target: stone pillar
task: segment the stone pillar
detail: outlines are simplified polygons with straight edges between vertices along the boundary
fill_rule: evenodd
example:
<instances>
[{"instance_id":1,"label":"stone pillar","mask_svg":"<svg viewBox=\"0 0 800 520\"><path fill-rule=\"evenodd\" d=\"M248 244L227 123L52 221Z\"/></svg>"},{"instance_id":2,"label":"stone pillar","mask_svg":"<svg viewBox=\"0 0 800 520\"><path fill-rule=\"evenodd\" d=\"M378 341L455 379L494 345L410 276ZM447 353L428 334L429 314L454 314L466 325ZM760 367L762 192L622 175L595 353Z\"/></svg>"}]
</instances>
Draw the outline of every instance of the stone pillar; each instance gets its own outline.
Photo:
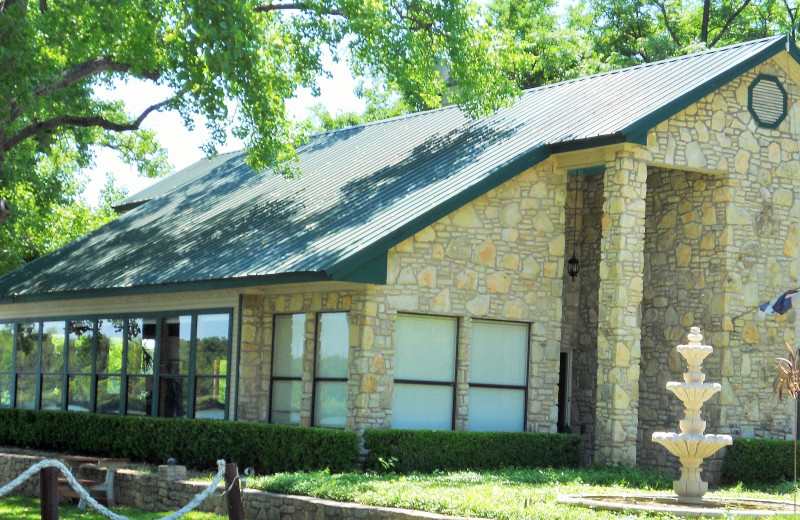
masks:
<instances>
[{"instance_id":1,"label":"stone pillar","mask_svg":"<svg viewBox=\"0 0 800 520\"><path fill-rule=\"evenodd\" d=\"M603 463L635 464L638 422L638 402L640 369L641 309L643 286L645 219L645 206L647 167L642 157L631 147L607 155L604 182L604 199L602 223L597 350L598 354L595 454L595 462Z\"/></svg>"}]
</instances>

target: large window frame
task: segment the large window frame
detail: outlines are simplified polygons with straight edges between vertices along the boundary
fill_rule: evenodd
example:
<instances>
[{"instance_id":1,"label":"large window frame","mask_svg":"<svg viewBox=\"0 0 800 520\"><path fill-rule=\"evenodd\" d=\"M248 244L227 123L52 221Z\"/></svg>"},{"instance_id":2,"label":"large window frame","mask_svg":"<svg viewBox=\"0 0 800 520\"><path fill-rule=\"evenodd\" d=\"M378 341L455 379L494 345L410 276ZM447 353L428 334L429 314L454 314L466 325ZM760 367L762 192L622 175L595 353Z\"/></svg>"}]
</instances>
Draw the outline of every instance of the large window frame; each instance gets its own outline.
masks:
<instances>
[{"instance_id":1,"label":"large window frame","mask_svg":"<svg viewBox=\"0 0 800 520\"><path fill-rule=\"evenodd\" d=\"M305 377L311 380L310 418L309 424L313 426L337 429L344 429L347 416L347 385L350 375L350 359L351 351L349 341L349 322L350 310L331 310L316 312L278 313L273 315L273 328L270 367L270 403L268 417L268 422L278 424L298 425L302 423L302 412L304 412L302 386ZM321 373L322 364L320 357L322 350L323 319L327 316L342 316L346 321L347 326L344 336L340 339L346 345L347 357L345 373L332 376ZM301 363L298 372L290 374L282 373L278 374L276 368L276 354L280 348L292 347L289 345L279 345L278 336L280 332L279 321L290 318L297 319L302 326L302 348L300 352ZM323 397L324 388L329 385L340 385L345 384L345 408L344 415L336 420L336 424L322 424L323 418L322 407L319 399ZM292 383L297 385L299 402L296 408L276 410L276 384ZM303 362L306 351L306 328L309 321L308 317L313 314L314 326L313 349L310 373L306 373L308 367ZM292 413L297 413L297 419L288 421L278 415ZM278 354L285 357L285 352Z\"/></svg>"},{"instance_id":2,"label":"large window frame","mask_svg":"<svg viewBox=\"0 0 800 520\"><path fill-rule=\"evenodd\" d=\"M225 374L210 376L218 379L225 384L222 416L215 419L228 419L231 406L231 379L233 371L233 308L215 308L174 311L114 313L0 320L0 326L11 326L13 341L12 365L10 371L0 365L0 376L10 377L10 405L0 401L2 407L19 407L17 396L17 381L20 376L35 375L35 396L33 409L42 409L42 377L60 375L62 379L60 410L70 409L70 377L86 377L90 378L87 412L102 413L97 408L98 380L113 377L119 380L119 409L105 412L122 415L130 415L128 388L132 377L152 378L148 407L144 415L157 417L161 376L159 361L162 345L161 333L163 320L177 316L189 317L191 321L190 370L185 376L188 390L186 417L195 418L197 386L207 375L195 373L195 356L198 317L210 315L224 315L227 320L225 356L226 361ZM131 338L129 325L136 320L155 324L154 357L151 374L134 373L128 370L129 343ZM100 337L98 321L116 321L122 325L122 348L119 372L98 371L97 360ZM63 322L64 340L64 356L62 369L58 372L43 372L42 361L42 348L44 323ZM70 323L91 324L91 371L75 370L70 365ZM36 324L37 334L36 371L18 370L17 364L18 338L18 327Z\"/></svg>"},{"instance_id":3,"label":"large window frame","mask_svg":"<svg viewBox=\"0 0 800 520\"><path fill-rule=\"evenodd\" d=\"M347 383L349 378L350 358L349 329L349 312L345 311L329 311L316 313L314 351L314 362L312 396L311 425L319 427L326 427L340 429L344 428L347 415L347 394L348 396ZM322 350L322 334L324 330L322 326L322 321L325 316L333 316L340 315L344 317L347 327L343 340L347 348L346 364L344 376L330 376L320 375L320 368L322 364L320 359L320 355ZM340 385L345 384L345 412L341 424L331 425L321 424L320 404L318 401L322 394L321 388L331 385Z\"/></svg>"},{"instance_id":4,"label":"large window frame","mask_svg":"<svg viewBox=\"0 0 800 520\"><path fill-rule=\"evenodd\" d=\"M305 349L305 327L306 317L305 313L284 313L273 315L273 324L272 339L270 357L270 372L269 395L270 404L269 408L268 419L269 423L293 425L299 425L301 421L302 403L302 393L303 361ZM276 353L278 349L278 335L280 331L277 321L288 318L293 320L298 317L302 326L299 373L295 374L282 374L276 375ZM299 401L296 412L297 416L297 421L278 419L276 412L276 383L296 383ZM293 414L296 411L292 408L285 410L278 410L279 413ZM291 343L290 346L290 353L291 355ZM294 326L293 322L290 327Z\"/></svg>"},{"instance_id":5,"label":"large window frame","mask_svg":"<svg viewBox=\"0 0 800 520\"><path fill-rule=\"evenodd\" d=\"M458 317L428 314L410 313L398 313L397 318L398 324L401 319L419 319L446 320L452 322L453 331L452 376L449 381L418 378L411 378L397 377L397 353L400 346L400 340L397 336L397 328L396 326L395 345L395 373L392 412L393 410L393 428L404 428L415 429L410 427L399 425L395 422L396 411L397 387L426 386L437 388L449 388L451 396L450 402L451 410L449 426L449 430L455 430L457 407L457 395L458 361L461 347L459 339L459 332L461 328L461 321Z\"/></svg>"},{"instance_id":6,"label":"large window frame","mask_svg":"<svg viewBox=\"0 0 800 520\"><path fill-rule=\"evenodd\" d=\"M473 395L473 389L504 392L519 392L522 396L521 427L510 431L525 431L528 406L528 387L530 363L530 324L526 322L521 322L497 320L473 319L472 324L472 336L470 356L470 363L471 369L468 384L470 391L469 417L476 411ZM475 328L482 325L497 327L508 325L514 327L524 328L522 348L524 353L524 369L520 384L490 383L474 380L476 363L475 358L477 343L475 339ZM493 429L473 428L470 420L468 418L468 431L497 431Z\"/></svg>"}]
</instances>

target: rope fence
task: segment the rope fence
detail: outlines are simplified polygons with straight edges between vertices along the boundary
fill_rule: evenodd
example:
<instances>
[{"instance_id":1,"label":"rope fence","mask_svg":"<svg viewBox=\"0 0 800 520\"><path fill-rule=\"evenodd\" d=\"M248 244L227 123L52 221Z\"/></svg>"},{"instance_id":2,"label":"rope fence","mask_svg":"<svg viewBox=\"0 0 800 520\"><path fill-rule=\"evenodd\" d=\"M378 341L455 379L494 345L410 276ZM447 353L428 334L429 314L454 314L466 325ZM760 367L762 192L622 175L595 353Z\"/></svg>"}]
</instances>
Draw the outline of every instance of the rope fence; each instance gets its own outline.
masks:
<instances>
[{"instance_id":1,"label":"rope fence","mask_svg":"<svg viewBox=\"0 0 800 520\"><path fill-rule=\"evenodd\" d=\"M115 513L95 500L89 493L75 478L68 467L60 461L52 459L44 459L34 464L14 479L0 488L0 497L4 496L26 481L30 477L39 473L47 468L55 468L65 477L70 487L77 492L83 501L104 516L113 520L131 520L127 517ZM231 509L233 494L238 500L238 509L241 510L241 501L238 484L238 472L235 464L228 464L223 460L217 460L218 471L209 486L199 493L187 504L179 510L157 520L177 520L200 505L205 499L215 491L222 480L226 479L226 489L225 493L228 497L229 513ZM45 515L45 507L43 503L42 509L43 519ZM55 500L57 505L58 498L56 494ZM237 509L234 505L233 509Z\"/></svg>"}]
</instances>

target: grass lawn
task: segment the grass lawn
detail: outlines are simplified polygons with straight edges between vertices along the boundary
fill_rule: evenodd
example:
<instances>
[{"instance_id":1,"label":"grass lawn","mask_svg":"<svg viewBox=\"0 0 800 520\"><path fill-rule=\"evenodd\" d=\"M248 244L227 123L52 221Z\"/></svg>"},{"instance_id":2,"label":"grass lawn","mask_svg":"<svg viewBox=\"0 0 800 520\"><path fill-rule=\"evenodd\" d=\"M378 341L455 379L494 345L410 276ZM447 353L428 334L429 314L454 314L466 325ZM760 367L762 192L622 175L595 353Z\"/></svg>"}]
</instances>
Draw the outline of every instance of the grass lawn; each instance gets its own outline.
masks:
<instances>
[{"instance_id":1,"label":"grass lawn","mask_svg":"<svg viewBox=\"0 0 800 520\"><path fill-rule=\"evenodd\" d=\"M651 519L676 519L670 514L633 514L601 511L558 504L554 500L561 494L615 495L620 494L672 494L672 477L655 472L619 467L614 468L550 469L515 469L479 472L462 471L458 472L408 475L359 473L331 474L327 472L287 473L249 478L247 486L278 493L310 496L370 505L414 509L445 514L506 520L529 519L598 520L646 518ZM709 493L709 497L765 498L792 501L791 482L755 490L747 490L740 486L723 488ZM35 499L10 497L0 499L0 519L39 520L39 502ZM59 513L62 519L102 520L102 516L94 512L78 510L75 506L62 506ZM147 513L127 508L116 508L115 512L137 520L149 520L163 517L168 513ZM189 520L225 520L216 514L191 513L185 517Z\"/></svg>"},{"instance_id":2,"label":"grass lawn","mask_svg":"<svg viewBox=\"0 0 800 520\"><path fill-rule=\"evenodd\" d=\"M589 468L571 470L535 469L403 475L390 474L382 475L355 473L332 475L325 472L280 474L257 478L248 482L248 486L279 493L302 495L380 506L407 508L452 515L502 519L556 519L595 520L618 518L649 518L670 519L676 517L664 514L632 515L594 510L558 504L554 501L560 494L589 494L602 495L625 494L672 494L672 478L659 473L625 468ZM759 490L745 490L738 487L721 489L707 495L792 500L792 485L789 483Z\"/></svg>"},{"instance_id":3,"label":"grass lawn","mask_svg":"<svg viewBox=\"0 0 800 520\"><path fill-rule=\"evenodd\" d=\"M0 498L0 519L36 520L40 520L40 504L38 499L14 496ZM74 505L62 505L59 509L59 520L104 520L104 516L89 508L81 510ZM150 520L164 517L170 514L165 512L152 513L140 511L127 507L112 508L115 513L137 520ZM227 517L206 513L191 512L182 518L189 520L225 520Z\"/></svg>"}]
</instances>

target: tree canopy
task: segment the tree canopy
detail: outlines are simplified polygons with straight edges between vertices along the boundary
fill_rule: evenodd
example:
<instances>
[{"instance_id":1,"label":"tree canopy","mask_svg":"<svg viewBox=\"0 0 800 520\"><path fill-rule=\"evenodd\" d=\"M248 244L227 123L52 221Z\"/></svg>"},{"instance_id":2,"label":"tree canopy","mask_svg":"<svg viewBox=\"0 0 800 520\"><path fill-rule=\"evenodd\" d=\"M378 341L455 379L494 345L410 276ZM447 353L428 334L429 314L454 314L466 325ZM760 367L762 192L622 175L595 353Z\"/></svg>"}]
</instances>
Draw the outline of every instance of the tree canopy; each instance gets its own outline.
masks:
<instances>
[{"instance_id":1,"label":"tree canopy","mask_svg":"<svg viewBox=\"0 0 800 520\"><path fill-rule=\"evenodd\" d=\"M23 263L111 218L108 203L121 194L107 191L104 210L94 211L80 198L82 175L99 147L111 148L143 175L155 177L171 170L156 133L141 126L156 111L176 110L190 130L201 115L211 136L203 149L212 154L225 140L228 131L245 142L249 163L258 170L269 166L286 175L297 174L295 148L309 131L332 129L437 106L445 96L474 116L496 109L524 88L778 33L795 32L798 11L789 0L578 0L566 7L555 0L489 0L484 9L470 0L110 0L99 2L38 0L0 0L0 221L0 273ZM318 79L326 75L323 57L329 51L335 60L346 60L355 77L371 78L376 86L361 91L368 103L365 114L330 114L322 106L315 109L310 123L296 122L287 117L286 102L302 86L318 92ZM168 94L138 113L129 113L123 99L96 96L98 86L110 89L133 78L165 87Z\"/></svg>"},{"instance_id":2,"label":"tree canopy","mask_svg":"<svg viewBox=\"0 0 800 520\"><path fill-rule=\"evenodd\" d=\"M0 249L19 242L25 233L33 233L23 195L33 197L32 206L46 211L75 199L75 172L90 165L97 147L110 147L144 175L159 176L170 169L154 132L141 125L155 111L176 110L191 130L196 116L204 116L210 137L204 149L211 154L225 140L228 129L245 143L249 163L256 168L272 167L287 175L296 174L295 147L302 140L307 127L288 118L285 105L300 86L317 90L317 80L326 74L322 58L327 49L336 60L346 60L355 75L379 78L413 110L439 106L446 84L436 67L447 66L458 87L450 97L473 116L489 112L513 97L518 92L512 80L494 69L505 60L492 31L483 26L476 7L467 0L312 0L296 2L276 0L109 0L100 2L29 0L0 0L0 229ZM167 86L171 94L136 114L128 113L123 99L100 99L94 92L98 86L109 87L132 78Z\"/></svg>"}]
</instances>

